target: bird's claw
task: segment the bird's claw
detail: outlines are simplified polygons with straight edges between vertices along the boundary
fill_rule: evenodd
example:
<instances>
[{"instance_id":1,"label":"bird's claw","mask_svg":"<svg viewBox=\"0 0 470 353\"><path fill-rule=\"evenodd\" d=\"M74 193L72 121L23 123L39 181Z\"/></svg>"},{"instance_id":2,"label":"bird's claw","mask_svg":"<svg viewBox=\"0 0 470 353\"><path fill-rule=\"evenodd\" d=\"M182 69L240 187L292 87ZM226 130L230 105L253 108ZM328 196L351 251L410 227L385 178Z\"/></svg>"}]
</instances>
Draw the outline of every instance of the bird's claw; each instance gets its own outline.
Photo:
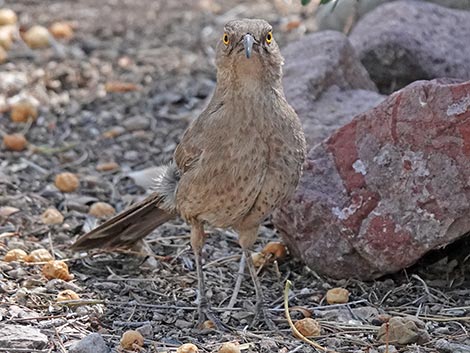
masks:
<instances>
[{"instance_id":1,"label":"bird's claw","mask_svg":"<svg viewBox=\"0 0 470 353\"><path fill-rule=\"evenodd\" d=\"M251 328L256 326L260 323L265 323L269 330L277 332L280 330L271 318L271 315L262 304L256 306L255 316L254 317L251 324Z\"/></svg>"},{"instance_id":2,"label":"bird's claw","mask_svg":"<svg viewBox=\"0 0 470 353\"><path fill-rule=\"evenodd\" d=\"M209 306L201 306L203 307L199 307L198 314L198 322L197 326L199 329L212 328L211 325L213 325L213 328L218 331L225 332L226 332L230 331L228 327L221 321L217 314L214 313ZM208 320L212 323L209 325L207 325L206 322Z\"/></svg>"}]
</instances>

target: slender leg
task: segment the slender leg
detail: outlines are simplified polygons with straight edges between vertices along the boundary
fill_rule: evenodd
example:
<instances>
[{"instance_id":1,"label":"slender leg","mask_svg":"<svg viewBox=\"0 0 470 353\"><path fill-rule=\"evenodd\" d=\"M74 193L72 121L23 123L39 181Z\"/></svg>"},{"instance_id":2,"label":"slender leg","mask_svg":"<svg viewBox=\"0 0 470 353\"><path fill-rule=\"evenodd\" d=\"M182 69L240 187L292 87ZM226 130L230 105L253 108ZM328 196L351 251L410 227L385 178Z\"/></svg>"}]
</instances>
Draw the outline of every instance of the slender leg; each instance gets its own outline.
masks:
<instances>
[{"instance_id":1,"label":"slender leg","mask_svg":"<svg viewBox=\"0 0 470 353\"><path fill-rule=\"evenodd\" d=\"M237 278L234 290L231 297L230 301L227 307L228 308L230 309L234 307L236 303L243 278L244 278L244 274L246 262L246 257L244 251L240 260L238 273L237 274Z\"/></svg>"},{"instance_id":2,"label":"slender leg","mask_svg":"<svg viewBox=\"0 0 470 353\"><path fill-rule=\"evenodd\" d=\"M270 319L269 314L266 310L264 303L262 288L258 278L256 269L252 260L250 247L251 248L256 238L258 227L244 231L239 231L239 242L243 250L246 261L246 265L250 273L253 283L255 291L256 299L255 312L255 316L253 320L252 325L256 325L260 321L264 321L270 330L278 331L278 329L272 320Z\"/></svg>"},{"instance_id":3,"label":"slender leg","mask_svg":"<svg viewBox=\"0 0 470 353\"><path fill-rule=\"evenodd\" d=\"M207 318L212 321L217 329L223 331L227 330L216 315L211 311L209 302L206 295L204 275L202 269L201 255L203 246L205 241L205 235L203 225L200 223L193 223L191 229L191 244L195 257L196 267L198 282L198 328L202 325Z\"/></svg>"}]
</instances>

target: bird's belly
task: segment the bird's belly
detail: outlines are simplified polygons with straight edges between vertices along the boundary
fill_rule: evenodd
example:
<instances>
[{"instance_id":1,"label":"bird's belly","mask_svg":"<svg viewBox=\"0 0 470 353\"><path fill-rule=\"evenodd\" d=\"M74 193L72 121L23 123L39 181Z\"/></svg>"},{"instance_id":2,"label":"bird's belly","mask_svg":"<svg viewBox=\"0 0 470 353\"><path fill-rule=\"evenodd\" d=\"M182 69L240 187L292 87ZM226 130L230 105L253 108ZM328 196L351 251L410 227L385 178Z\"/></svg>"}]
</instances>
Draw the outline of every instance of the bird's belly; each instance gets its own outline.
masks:
<instances>
[{"instance_id":1,"label":"bird's belly","mask_svg":"<svg viewBox=\"0 0 470 353\"><path fill-rule=\"evenodd\" d=\"M246 215L252 207L263 185L263 181L266 169L266 160L267 148L263 144L243 143L238 143L236 147L224 146L219 150L213 153L207 152L201 159L194 168L188 171L182 176L177 189L177 204L178 210L182 217L189 221L193 219L206 222L216 227L230 228Z\"/></svg>"},{"instance_id":2,"label":"bird's belly","mask_svg":"<svg viewBox=\"0 0 470 353\"><path fill-rule=\"evenodd\" d=\"M269 165L257 198L249 212L237 222L235 228L240 229L249 229L258 225L270 215L276 208L293 194L300 178L301 168L301 162L293 160L289 162L276 160L273 164Z\"/></svg>"}]
</instances>

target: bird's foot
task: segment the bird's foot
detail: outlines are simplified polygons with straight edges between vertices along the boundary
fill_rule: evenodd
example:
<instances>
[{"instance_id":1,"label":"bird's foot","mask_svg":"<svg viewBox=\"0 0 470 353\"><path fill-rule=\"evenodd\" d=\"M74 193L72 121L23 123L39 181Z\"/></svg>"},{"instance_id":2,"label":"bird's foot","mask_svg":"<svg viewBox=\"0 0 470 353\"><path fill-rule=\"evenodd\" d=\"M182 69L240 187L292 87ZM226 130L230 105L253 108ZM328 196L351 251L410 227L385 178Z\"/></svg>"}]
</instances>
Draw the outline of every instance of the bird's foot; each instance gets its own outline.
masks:
<instances>
[{"instance_id":1,"label":"bird's foot","mask_svg":"<svg viewBox=\"0 0 470 353\"><path fill-rule=\"evenodd\" d=\"M261 302L262 303L256 305L255 316L251 324L251 327L254 327L261 323L265 323L269 330L277 332L279 332L279 329L272 319L271 315L265 307L263 303Z\"/></svg>"},{"instance_id":2,"label":"bird's foot","mask_svg":"<svg viewBox=\"0 0 470 353\"><path fill-rule=\"evenodd\" d=\"M230 331L229 329L212 310L207 304L203 306L199 306L198 311L198 321L197 328L202 329L212 328L222 332L226 332ZM209 323L206 321L210 321Z\"/></svg>"}]
</instances>

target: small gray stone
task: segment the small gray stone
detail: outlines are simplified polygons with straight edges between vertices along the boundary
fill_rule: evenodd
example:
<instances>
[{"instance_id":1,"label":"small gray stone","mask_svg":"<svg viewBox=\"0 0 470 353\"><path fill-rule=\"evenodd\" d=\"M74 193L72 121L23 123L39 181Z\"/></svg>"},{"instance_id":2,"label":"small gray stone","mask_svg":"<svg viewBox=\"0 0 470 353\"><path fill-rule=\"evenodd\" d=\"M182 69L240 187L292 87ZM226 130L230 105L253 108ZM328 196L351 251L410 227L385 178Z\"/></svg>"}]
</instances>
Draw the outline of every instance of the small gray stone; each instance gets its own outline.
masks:
<instances>
[{"instance_id":1,"label":"small gray stone","mask_svg":"<svg viewBox=\"0 0 470 353\"><path fill-rule=\"evenodd\" d=\"M392 317L387 324L386 322L381 326L377 335L378 340L382 342L388 342L393 344L404 345L416 343L421 344L428 342L430 339L428 332L426 331L424 322L414 317Z\"/></svg>"},{"instance_id":2,"label":"small gray stone","mask_svg":"<svg viewBox=\"0 0 470 353\"><path fill-rule=\"evenodd\" d=\"M391 345L382 345L378 347L378 353L397 353L398 351L395 346Z\"/></svg>"},{"instance_id":3,"label":"small gray stone","mask_svg":"<svg viewBox=\"0 0 470 353\"><path fill-rule=\"evenodd\" d=\"M148 128L150 125L150 121L148 118L141 116L137 116L126 119L122 125L129 131L143 130Z\"/></svg>"},{"instance_id":4,"label":"small gray stone","mask_svg":"<svg viewBox=\"0 0 470 353\"><path fill-rule=\"evenodd\" d=\"M470 353L470 346L468 345L461 344L449 342L449 341L444 339L440 339L435 342L435 347L439 352L444 353Z\"/></svg>"},{"instance_id":5,"label":"small gray stone","mask_svg":"<svg viewBox=\"0 0 470 353\"><path fill-rule=\"evenodd\" d=\"M190 322L185 320L178 319L175 323L175 327L182 328L189 328L193 327L193 323Z\"/></svg>"},{"instance_id":6,"label":"small gray stone","mask_svg":"<svg viewBox=\"0 0 470 353\"><path fill-rule=\"evenodd\" d=\"M47 336L40 332L41 331L31 326L0 324L0 332L2 333L0 336L0 348L19 349L41 349L45 348L48 342Z\"/></svg>"},{"instance_id":7,"label":"small gray stone","mask_svg":"<svg viewBox=\"0 0 470 353\"><path fill-rule=\"evenodd\" d=\"M100 334L96 333L92 333L70 347L69 353L107 353L111 351Z\"/></svg>"},{"instance_id":8,"label":"small gray stone","mask_svg":"<svg viewBox=\"0 0 470 353\"><path fill-rule=\"evenodd\" d=\"M153 336L153 329L152 325L148 324L141 326L135 330L142 334L145 338L152 338Z\"/></svg>"}]
</instances>

